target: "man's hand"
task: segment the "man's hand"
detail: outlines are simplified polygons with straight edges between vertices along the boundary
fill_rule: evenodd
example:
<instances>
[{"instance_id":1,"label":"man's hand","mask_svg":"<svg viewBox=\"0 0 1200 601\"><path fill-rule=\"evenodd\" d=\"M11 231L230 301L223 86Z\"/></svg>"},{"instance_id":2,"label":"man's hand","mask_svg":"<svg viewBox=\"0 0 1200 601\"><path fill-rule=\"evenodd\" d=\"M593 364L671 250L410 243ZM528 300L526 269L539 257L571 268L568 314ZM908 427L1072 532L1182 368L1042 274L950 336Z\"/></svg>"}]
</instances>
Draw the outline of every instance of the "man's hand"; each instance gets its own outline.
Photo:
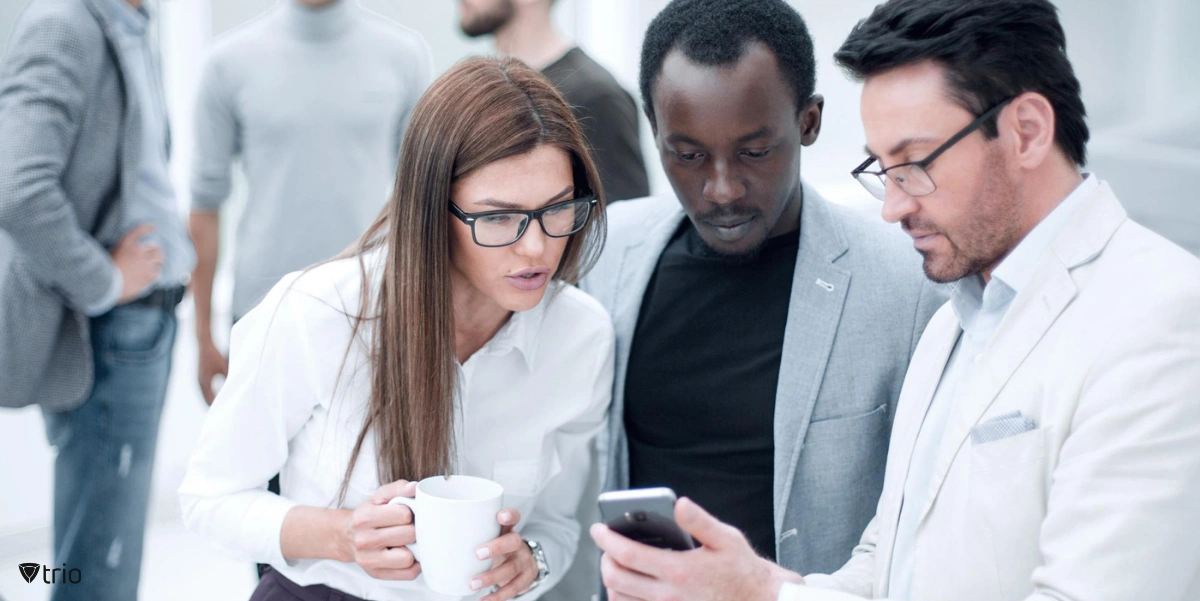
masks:
<instances>
[{"instance_id":1,"label":"man's hand","mask_svg":"<svg viewBox=\"0 0 1200 601\"><path fill-rule=\"evenodd\" d=\"M139 298L158 278L164 261L161 249L155 244L143 244L140 239L154 230L152 225L144 224L136 227L125 235L110 252L113 262L122 275L123 282L118 304L123 304Z\"/></svg>"},{"instance_id":2,"label":"man's hand","mask_svg":"<svg viewBox=\"0 0 1200 601\"><path fill-rule=\"evenodd\" d=\"M206 341L200 341L198 346L199 354L199 365L198 370L199 384L206 404L212 405L217 391L214 385L214 380L218 375L224 377L228 375L228 364L227 359L217 348L210 338Z\"/></svg>"},{"instance_id":3,"label":"man's hand","mask_svg":"<svg viewBox=\"0 0 1200 601\"><path fill-rule=\"evenodd\" d=\"M717 520L689 499L683 498L675 504L675 518L678 524L703 545L698 549L680 552L658 549L632 541L600 524L593 525L589 533L603 552L601 565L603 581L611 601L775 601L784 582L804 583L800 576L758 556L740 531Z\"/></svg>"}]
</instances>

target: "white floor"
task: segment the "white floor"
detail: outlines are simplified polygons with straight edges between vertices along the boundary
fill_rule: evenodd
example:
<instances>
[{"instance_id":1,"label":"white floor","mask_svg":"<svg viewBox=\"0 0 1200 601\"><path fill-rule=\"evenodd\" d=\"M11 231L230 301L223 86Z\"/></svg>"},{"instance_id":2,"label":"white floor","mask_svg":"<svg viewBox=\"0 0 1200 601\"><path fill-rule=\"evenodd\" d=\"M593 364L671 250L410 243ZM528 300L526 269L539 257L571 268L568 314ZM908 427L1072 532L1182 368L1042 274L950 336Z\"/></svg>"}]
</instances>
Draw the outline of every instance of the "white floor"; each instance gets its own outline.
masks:
<instances>
[{"instance_id":1,"label":"white floor","mask_svg":"<svg viewBox=\"0 0 1200 601\"><path fill-rule=\"evenodd\" d=\"M249 598L257 582L253 565L231 561L211 548L208 544L176 523L161 522L152 525L148 534L141 575L139 597L140 601L179 601L244 600ZM13 555L0 555L0 601L47 601L52 586L42 582L41 576L27 584L14 566L21 563L52 555L48 543L41 548L30 548ZM84 580L79 586L86 586L86 574Z\"/></svg>"}]
</instances>

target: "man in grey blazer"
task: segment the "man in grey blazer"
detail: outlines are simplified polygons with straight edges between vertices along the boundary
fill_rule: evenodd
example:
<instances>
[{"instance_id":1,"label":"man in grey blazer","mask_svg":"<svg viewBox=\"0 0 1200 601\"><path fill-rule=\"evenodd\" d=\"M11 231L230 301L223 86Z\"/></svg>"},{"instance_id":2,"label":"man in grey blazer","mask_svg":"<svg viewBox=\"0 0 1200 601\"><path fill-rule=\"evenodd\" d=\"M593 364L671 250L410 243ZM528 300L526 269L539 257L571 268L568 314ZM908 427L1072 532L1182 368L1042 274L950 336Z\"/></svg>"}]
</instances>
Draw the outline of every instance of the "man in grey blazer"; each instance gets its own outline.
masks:
<instances>
[{"instance_id":1,"label":"man in grey blazer","mask_svg":"<svg viewBox=\"0 0 1200 601\"><path fill-rule=\"evenodd\" d=\"M611 311L617 335L615 387L607 449L606 485L608 489L668 485L738 529L757 553L793 570L842 565L872 516L881 489L892 416L911 353L931 315L944 300L943 292L927 283L901 232L871 217L829 203L800 179L800 149L817 141L824 102L814 91L813 47L802 18L782 0L731 3L724 0L674 0L650 23L642 53L641 92L673 194L614 205L609 212L609 234L604 256L582 285ZM611 598L626 598L606 580Z\"/></svg>"},{"instance_id":2,"label":"man in grey blazer","mask_svg":"<svg viewBox=\"0 0 1200 601\"><path fill-rule=\"evenodd\" d=\"M0 71L0 369L5 378L4 405L42 404L49 442L56 447L54 507L54 559L50 563L83 573L83 584L58 581L51 599L127 600L136 598L150 480L175 331L174 311L194 261L168 176L168 129L162 83L147 32L149 16L138 0L33 0L18 20Z\"/></svg>"}]
</instances>

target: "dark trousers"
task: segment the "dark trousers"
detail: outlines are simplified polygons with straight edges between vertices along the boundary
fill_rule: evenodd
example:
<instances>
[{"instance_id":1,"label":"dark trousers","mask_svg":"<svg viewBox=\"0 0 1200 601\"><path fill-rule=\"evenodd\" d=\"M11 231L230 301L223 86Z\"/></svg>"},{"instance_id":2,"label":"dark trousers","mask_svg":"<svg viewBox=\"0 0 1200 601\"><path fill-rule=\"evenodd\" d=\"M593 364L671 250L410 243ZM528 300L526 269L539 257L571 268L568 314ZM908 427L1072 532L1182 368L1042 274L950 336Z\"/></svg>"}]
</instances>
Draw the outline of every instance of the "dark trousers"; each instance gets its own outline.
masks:
<instances>
[{"instance_id":1,"label":"dark trousers","mask_svg":"<svg viewBox=\"0 0 1200 601\"><path fill-rule=\"evenodd\" d=\"M357 597L350 595L324 585L317 585L301 586L291 581L274 570L267 568L249 601L363 601Z\"/></svg>"}]
</instances>

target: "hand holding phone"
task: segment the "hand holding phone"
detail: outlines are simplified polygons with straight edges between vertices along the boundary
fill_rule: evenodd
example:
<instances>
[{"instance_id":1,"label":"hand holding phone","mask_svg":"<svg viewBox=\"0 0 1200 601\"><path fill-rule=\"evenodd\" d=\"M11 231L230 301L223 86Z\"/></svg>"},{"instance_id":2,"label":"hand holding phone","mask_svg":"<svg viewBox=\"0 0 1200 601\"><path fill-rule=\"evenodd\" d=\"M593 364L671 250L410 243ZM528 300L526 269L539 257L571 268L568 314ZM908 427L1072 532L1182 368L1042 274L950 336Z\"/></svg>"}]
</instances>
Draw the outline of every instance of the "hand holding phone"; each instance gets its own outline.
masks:
<instances>
[{"instance_id":1,"label":"hand holding phone","mask_svg":"<svg viewBox=\"0 0 1200 601\"><path fill-rule=\"evenodd\" d=\"M659 548L682 551L695 548L695 542L674 520L675 493L669 488L659 487L608 492L601 494L598 499L601 518L610 529L640 543Z\"/></svg>"}]
</instances>

